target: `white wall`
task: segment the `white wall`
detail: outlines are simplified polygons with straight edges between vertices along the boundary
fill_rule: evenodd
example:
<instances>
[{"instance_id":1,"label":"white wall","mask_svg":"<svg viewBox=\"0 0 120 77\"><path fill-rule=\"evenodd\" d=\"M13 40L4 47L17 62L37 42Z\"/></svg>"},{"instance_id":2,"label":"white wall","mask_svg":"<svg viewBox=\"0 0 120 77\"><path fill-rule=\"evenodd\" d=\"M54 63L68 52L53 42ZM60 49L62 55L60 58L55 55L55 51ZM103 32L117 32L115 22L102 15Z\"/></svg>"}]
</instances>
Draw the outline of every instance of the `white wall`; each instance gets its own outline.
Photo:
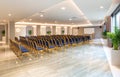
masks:
<instances>
[{"instance_id":1,"label":"white wall","mask_svg":"<svg viewBox=\"0 0 120 77\"><path fill-rule=\"evenodd\" d=\"M40 35L46 35L46 26L41 26L40 29Z\"/></svg>"},{"instance_id":2,"label":"white wall","mask_svg":"<svg viewBox=\"0 0 120 77\"><path fill-rule=\"evenodd\" d=\"M56 26L56 35L61 35L61 27Z\"/></svg>"},{"instance_id":3,"label":"white wall","mask_svg":"<svg viewBox=\"0 0 120 77\"><path fill-rule=\"evenodd\" d=\"M37 35L37 27L36 26L32 26L20 25L16 25L15 28L15 35L16 37L23 36L29 36L28 31L31 30L32 30L32 35L35 35L33 36Z\"/></svg>"},{"instance_id":4,"label":"white wall","mask_svg":"<svg viewBox=\"0 0 120 77\"><path fill-rule=\"evenodd\" d=\"M84 34L94 34L95 33L95 29L93 28L84 28Z\"/></svg>"},{"instance_id":5,"label":"white wall","mask_svg":"<svg viewBox=\"0 0 120 77\"><path fill-rule=\"evenodd\" d=\"M37 26L32 26L33 28L33 35L36 36L37 34Z\"/></svg>"},{"instance_id":6,"label":"white wall","mask_svg":"<svg viewBox=\"0 0 120 77\"><path fill-rule=\"evenodd\" d=\"M56 26L53 26L52 29L52 35L56 35Z\"/></svg>"},{"instance_id":7,"label":"white wall","mask_svg":"<svg viewBox=\"0 0 120 77\"><path fill-rule=\"evenodd\" d=\"M72 34L74 35L78 35L78 27L77 29L76 27L72 29Z\"/></svg>"},{"instance_id":8,"label":"white wall","mask_svg":"<svg viewBox=\"0 0 120 77\"><path fill-rule=\"evenodd\" d=\"M68 35L72 35L72 27L67 27L67 33Z\"/></svg>"},{"instance_id":9,"label":"white wall","mask_svg":"<svg viewBox=\"0 0 120 77\"><path fill-rule=\"evenodd\" d=\"M27 26L26 29L26 35L29 36L29 30L32 30L32 35L34 35L34 30L32 26Z\"/></svg>"},{"instance_id":10,"label":"white wall","mask_svg":"<svg viewBox=\"0 0 120 77\"><path fill-rule=\"evenodd\" d=\"M83 27L79 27L78 31L78 35L84 35L84 28Z\"/></svg>"},{"instance_id":11,"label":"white wall","mask_svg":"<svg viewBox=\"0 0 120 77\"><path fill-rule=\"evenodd\" d=\"M51 36L53 34L52 27L53 26L46 26L46 33L47 35L47 31L51 31Z\"/></svg>"},{"instance_id":12,"label":"white wall","mask_svg":"<svg viewBox=\"0 0 120 77\"><path fill-rule=\"evenodd\" d=\"M15 36L17 37L22 36L26 36L26 26L22 26L20 27L15 27Z\"/></svg>"},{"instance_id":13,"label":"white wall","mask_svg":"<svg viewBox=\"0 0 120 77\"><path fill-rule=\"evenodd\" d=\"M54 26L48 27L50 26L40 26L39 30L40 32L39 36L40 35L46 35L46 31L51 31L51 36L52 34L55 35L61 35L61 31L63 30L65 31L64 35L65 34L73 35L71 34L75 35L79 35L90 34L95 34L95 38L101 38L102 36L102 28L98 27L88 28L81 27L78 29L77 27L71 28L73 27L66 27ZM16 37L23 36L29 35L27 33L27 30L33 30L33 35L38 35L36 34L37 32L37 27L35 26L27 26L27 27L24 25L20 25L22 26L16 26L15 29L15 35Z\"/></svg>"}]
</instances>

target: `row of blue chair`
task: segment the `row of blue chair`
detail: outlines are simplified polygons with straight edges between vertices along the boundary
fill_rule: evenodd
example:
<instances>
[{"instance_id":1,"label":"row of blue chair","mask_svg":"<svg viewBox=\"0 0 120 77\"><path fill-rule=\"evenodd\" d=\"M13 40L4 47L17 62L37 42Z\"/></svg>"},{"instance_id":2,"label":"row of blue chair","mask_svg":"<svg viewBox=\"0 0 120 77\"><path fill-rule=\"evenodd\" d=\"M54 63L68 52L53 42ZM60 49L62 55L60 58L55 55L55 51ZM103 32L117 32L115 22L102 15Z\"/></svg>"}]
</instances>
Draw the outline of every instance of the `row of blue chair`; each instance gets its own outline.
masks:
<instances>
[{"instance_id":1,"label":"row of blue chair","mask_svg":"<svg viewBox=\"0 0 120 77\"><path fill-rule=\"evenodd\" d=\"M28 52L33 54L38 55L40 51L41 52L46 51L48 52L53 49L59 48L67 46L71 46L75 44L84 43L82 42L88 41L90 40L90 36L82 36L76 35L78 36L70 35L53 35L49 36L30 36L26 37L20 36L20 38L19 40L16 36L15 39L15 41L11 40L10 39L11 44L11 48L15 53L16 55L20 57L22 54L27 52L28 54Z\"/></svg>"},{"instance_id":2,"label":"row of blue chair","mask_svg":"<svg viewBox=\"0 0 120 77\"><path fill-rule=\"evenodd\" d=\"M54 35L50 36L34 36L24 37L20 37L20 41L24 44L26 43L27 46L30 45L29 42L32 41L34 45L33 48L40 47L42 49L49 49L53 48L60 47L68 45L78 44L86 41L90 40L90 37L88 36L80 36L66 35Z\"/></svg>"}]
</instances>

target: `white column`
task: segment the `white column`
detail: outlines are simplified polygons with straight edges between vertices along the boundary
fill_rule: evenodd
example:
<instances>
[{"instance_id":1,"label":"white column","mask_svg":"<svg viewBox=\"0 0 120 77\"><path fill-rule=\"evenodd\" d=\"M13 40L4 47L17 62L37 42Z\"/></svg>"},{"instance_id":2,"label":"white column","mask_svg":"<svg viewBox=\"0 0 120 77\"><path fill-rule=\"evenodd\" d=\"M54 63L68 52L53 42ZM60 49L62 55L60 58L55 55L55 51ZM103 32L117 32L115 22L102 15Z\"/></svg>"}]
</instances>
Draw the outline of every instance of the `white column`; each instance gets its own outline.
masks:
<instances>
[{"instance_id":1,"label":"white column","mask_svg":"<svg viewBox=\"0 0 120 77\"><path fill-rule=\"evenodd\" d=\"M67 32L68 35L72 35L72 27L68 27Z\"/></svg>"},{"instance_id":2,"label":"white column","mask_svg":"<svg viewBox=\"0 0 120 77\"><path fill-rule=\"evenodd\" d=\"M67 35L68 34L67 30L68 32L68 27L64 27L64 35Z\"/></svg>"},{"instance_id":3,"label":"white column","mask_svg":"<svg viewBox=\"0 0 120 77\"><path fill-rule=\"evenodd\" d=\"M78 31L78 35L84 35L84 28L83 27L79 27Z\"/></svg>"},{"instance_id":4,"label":"white column","mask_svg":"<svg viewBox=\"0 0 120 77\"><path fill-rule=\"evenodd\" d=\"M52 29L52 34L55 35L56 35L56 26L53 26Z\"/></svg>"},{"instance_id":5,"label":"white column","mask_svg":"<svg viewBox=\"0 0 120 77\"><path fill-rule=\"evenodd\" d=\"M40 31L41 36L42 35L46 35L46 26L41 26Z\"/></svg>"},{"instance_id":6,"label":"white column","mask_svg":"<svg viewBox=\"0 0 120 77\"><path fill-rule=\"evenodd\" d=\"M56 33L57 35L61 35L61 27L57 26L56 29Z\"/></svg>"},{"instance_id":7,"label":"white column","mask_svg":"<svg viewBox=\"0 0 120 77\"><path fill-rule=\"evenodd\" d=\"M53 35L53 26L50 26L51 35Z\"/></svg>"},{"instance_id":8,"label":"white column","mask_svg":"<svg viewBox=\"0 0 120 77\"><path fill-rule=\"evenodd\" d=\"M40 25L37 25L36 30L37 31L37 35L40 35Z\"/></svg>"},{"instance_id":9,"label":"white column","mask_svg":"<svg viewBox=\"0 0 120 77\"><path fill-rule=\"evenodd\" d=\"M8 24L8 41L10 39L14 39L15 37L15 22L13 21L9 21Z\"/></svg>"},{"instance_id":10,"label":"white column","mask_svg":"<svg viewBox=\"0 0 120 77\"><path fill-rule=\"evenodd\" d=\"M33 28L33 36L36 36L37 34L37 26L32 26Z\"/></svg>"},{"instance_id":11,"label":"white column","mask_svg":"<svg viewBox=\"0 0 120 77\"><path fill-rule=\"evenodd\" d=\"M5 34L6 40L6 44L8 44L8 24L6 24L5 27Z\"/></svg>"},{"instance_id":12,"label":"white column","mask_svg":"<svg viewBox=\"0 0 120 77\"><path fill-rule=\"evenodd\" d=\"M75 35L78 35L78 29L79 28L75 27L72 29L73 33L71 34Z\"/></svg>"}]
</instances>

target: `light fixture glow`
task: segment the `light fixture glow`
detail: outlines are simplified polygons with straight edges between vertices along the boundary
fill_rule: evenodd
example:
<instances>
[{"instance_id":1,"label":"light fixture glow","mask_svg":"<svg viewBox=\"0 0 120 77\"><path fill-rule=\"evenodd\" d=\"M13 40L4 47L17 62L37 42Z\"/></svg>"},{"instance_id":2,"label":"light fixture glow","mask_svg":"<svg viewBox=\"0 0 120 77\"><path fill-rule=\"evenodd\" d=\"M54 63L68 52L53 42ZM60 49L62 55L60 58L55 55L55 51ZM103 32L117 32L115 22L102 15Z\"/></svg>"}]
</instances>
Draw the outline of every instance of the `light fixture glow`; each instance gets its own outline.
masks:
<instances>
[{"instance_id":1,"label":"light fixture glow","mask_svg":"<svg viewBox=\"0 0 120 77\"><path fill-rule=\"evenodd\" d=\"M45 15L41 14L40 17L43 17Z\"/></svg>"},{"instance_id":2,"label":"light fixture glow","mask_svg":"<svg viewBox=\"0 0 120 77\"><path fill-rule=\"evenodd\" d=\"M35 27L37 26L33 26L31 27Z\"/></svg>"},{"instance_id":3,"label":"light fixture glow","mask_svg":"<svg viewBox=\"0 0 120 77\"><path fill-rule=\"evenodd\" d=\"M69 22L70 21L73 19L69 18Z\"/></svg>"},{"instance_id":4,"label":"light fixture glow","mask_svg":"<svg viewBox=\"0 0 120 77\"><path fill-rule=\"evenodd\" d=\"M67 9L65 7L61 7L62 11L63 10Z\"/></svg>"},{"instance_id":5,"label":"light fixture glow","mask_svg":"<svg viewBox=\"0 0 120 77\"><path fill-rule=\"evenodd\" d=\"M11 14L10 12L8 15L9 17L13 15Z\"/></svg>"},{"instance_id":6,"label":"light fixture glow","mask_svg":"<svg viewBox=\"0 0 120 77\"><path fill-rule=\"evenodd\" d=\"M29 58L30 61L33 59Z\"/></svg>"},{"instance_id":7,"label":"light fixture glow","mask_svg":"<svg viewBox=\"0 0 120 77\"><path fill-rule=\"evenodd\" d=\"M78 25L80 24L76 25L78 24L74 25L76 23L64 24L60 24L56 23L58 24L50 23L45 24L47 23L39 23L27 22L22 23L24 22L17 22L15 23L16 27L26 27L26 25L31 25L29 24L34 25L43 25L40 27L44 26L42 27L51 26L61 26L59 27L64 26L72 27L76 26L74 27L81 26L92 26L94 25L90 23L88 24L82 24ZM97 26L99 25L94 24Z\"/></svg>"},{"instance_id":8,"label":"light fixture glow","mask_svg":"<svg viewBox=\"0 0 120 77\"><path fill-rule=\"evenodd\" d=\"M18 64L17 60L16 63L17 64Z\"/></svg>"},{"instance_id":9,"label":"light fixture glow","mask_svg":"<svg viewBox=\"0 0 120 77\"><path fill-rule=\"evenodd\" d=\"M99 7L102 9L105 7L101 6Z\"/></svg>"}]
</instances>

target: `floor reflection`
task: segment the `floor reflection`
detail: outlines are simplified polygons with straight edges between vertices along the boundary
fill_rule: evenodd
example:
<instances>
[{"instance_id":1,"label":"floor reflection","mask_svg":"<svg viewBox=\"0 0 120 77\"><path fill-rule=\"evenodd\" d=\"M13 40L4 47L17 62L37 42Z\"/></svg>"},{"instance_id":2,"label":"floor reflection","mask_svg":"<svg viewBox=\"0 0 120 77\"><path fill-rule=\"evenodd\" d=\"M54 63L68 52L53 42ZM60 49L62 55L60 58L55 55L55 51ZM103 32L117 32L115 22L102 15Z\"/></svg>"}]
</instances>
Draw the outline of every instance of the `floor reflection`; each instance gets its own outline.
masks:
<instances>
[{"instance_id":1,"label":"floor reflection","mask_svg":"<svg viewBox=\"0 0 120 77\"><path fill-rule=\"evenodd\" d=\"M22 60L19 60L19 59L15 57L8 60L4 60L0 61L0 77L112 77L112 75L106 58L105 54L103 50L103 47L100 40L94 40L89 43L90 44L86 44L75 46L66 47L59 49L55 50L49 53L39 54L39 56L35 57L32 54L30 57L24 56ZM8 49L3 50L5 49L1 50L0 51L0 52L5 54L7 52L9 53L8 57L10 55L14 56L14 54ZM4 57L2 56L0 56L0 57Z\"/></svg>"}]
</instances>

